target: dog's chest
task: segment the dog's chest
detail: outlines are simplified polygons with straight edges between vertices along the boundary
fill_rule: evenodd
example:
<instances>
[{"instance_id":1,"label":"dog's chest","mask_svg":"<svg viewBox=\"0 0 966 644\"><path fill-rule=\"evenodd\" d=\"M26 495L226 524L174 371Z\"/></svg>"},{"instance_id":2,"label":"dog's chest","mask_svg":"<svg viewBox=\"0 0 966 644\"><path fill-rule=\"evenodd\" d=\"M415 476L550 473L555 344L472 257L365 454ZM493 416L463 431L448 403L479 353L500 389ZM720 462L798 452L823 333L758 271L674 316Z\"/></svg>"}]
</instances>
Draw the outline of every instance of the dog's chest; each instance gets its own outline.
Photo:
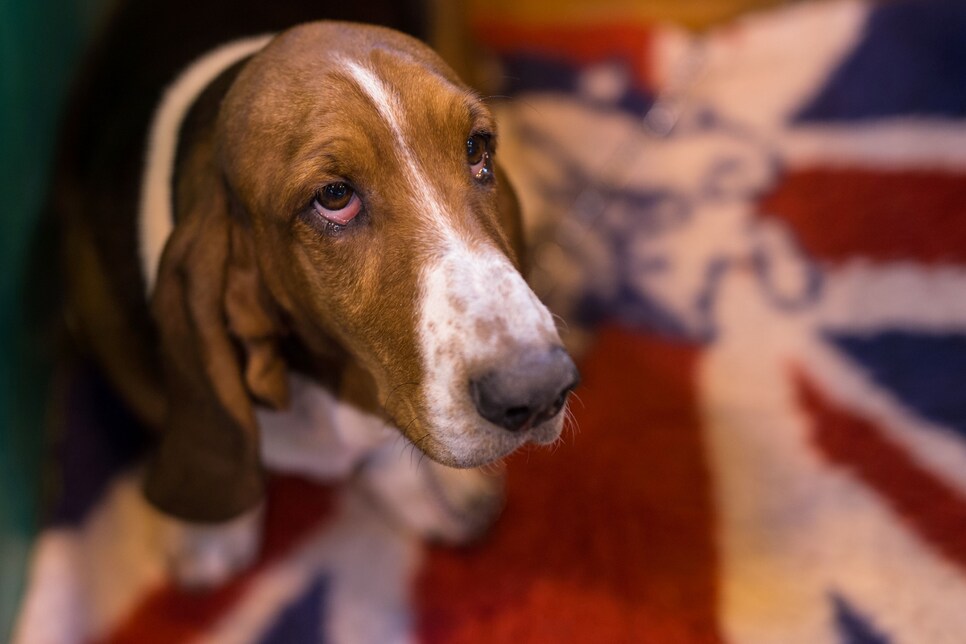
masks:
<instances>
[{"instance_id":1,"label":"dog's chest","mask_svg":"<svg viewBox=\"0 0 966 644\"><path fill-rule=\"evenodd\" d=\"M306 475L316 478L336 480L345 478L373 451L401 437L398 430L387 422L341 401L330 392L300 374L289 373L291 403L286 411L275 411L261 407L256 410L261 429L263 461L269 469Z\"/></svg>"}]
</instances>

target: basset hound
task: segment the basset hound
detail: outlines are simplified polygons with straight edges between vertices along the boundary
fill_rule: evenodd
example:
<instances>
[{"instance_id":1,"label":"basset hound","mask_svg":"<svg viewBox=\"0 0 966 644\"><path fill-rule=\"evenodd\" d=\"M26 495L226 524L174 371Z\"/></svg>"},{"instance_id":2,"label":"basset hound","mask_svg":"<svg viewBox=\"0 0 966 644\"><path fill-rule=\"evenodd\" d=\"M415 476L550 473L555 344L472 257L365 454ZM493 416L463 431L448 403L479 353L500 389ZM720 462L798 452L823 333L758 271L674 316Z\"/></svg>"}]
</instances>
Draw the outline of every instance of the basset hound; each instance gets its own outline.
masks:
<instances>
[{"instance_id":1,"label":"basset hound","mask_svg":"<svg viewBox=\"0 0 966 644\"><path fill-rule=\"evenodd\" d=\"M75 324L134 411L161 437L144 476L148 501L172 518L174 565L183 582L205 584L219 581L249 560L256 548L264 464L330 479L357 475L394 515L424 533L458 540L480 533L499 509L499 478L478 471L526 444L548 444L560 437L569 394L579 379L550 314L521 277L521 226L516 199L497 162L498 130L488 107L429 48L417 40L386 28L339 22L303 23L277 35L230 42L193 61L167 89L152 118L134 219L138 251L120 256L97 217L78 215L68 225L69 293ZM126 301L110 283L126 273L139 275L141 301ZM427 457L421 464L400 455L400 435Z\"/></svg>"}]
</instances>

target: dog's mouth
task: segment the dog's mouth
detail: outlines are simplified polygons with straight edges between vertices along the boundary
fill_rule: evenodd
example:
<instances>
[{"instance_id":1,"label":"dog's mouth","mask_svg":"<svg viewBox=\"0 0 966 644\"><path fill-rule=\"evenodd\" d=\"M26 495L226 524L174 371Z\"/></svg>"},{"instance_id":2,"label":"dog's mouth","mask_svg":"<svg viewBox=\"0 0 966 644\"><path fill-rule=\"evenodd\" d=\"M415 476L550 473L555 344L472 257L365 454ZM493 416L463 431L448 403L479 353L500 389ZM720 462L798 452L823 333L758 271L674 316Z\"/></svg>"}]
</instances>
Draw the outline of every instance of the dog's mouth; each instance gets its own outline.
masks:
<instances>
[{"instance_id":1,"label":"dog's mouth","mask_svg":"<svg viewBox=\"0 0 966 644\"><path fill-rule=\"evenodd\" d=\"M566 415L564 406L554 417L516 433L509 433L485 421L479 422L469 432L451 433L444 430L424 435L421 440L413 441L416 447L436 462L455 468L468 468L485 466L507 457L520 448L530 444L547 446L558 440L562 433Z\"/></svg>"},{"instance_id":2,"label":"dog's mouth","mask_svg":"<svg viewBox=\"0 0 966 644\"><path fill-rule=\"evenodd\" d=\"M553 374L558 380L564 378L564 385L552 385L555 393L542 399L538 395L536 403L519 404L520 398L526 398L518 388L512 391L504 408L485 397L476 381L471 381L468 394L451 408L453 413L447 413L427 420L420 430L407 432L409 440L428 456L439 463L453 467L464 468L482 466L504 458L525 445L549 445L559 440L565 425L570 394L577 381L575 369Z\"/></svg>"}]
</instances>

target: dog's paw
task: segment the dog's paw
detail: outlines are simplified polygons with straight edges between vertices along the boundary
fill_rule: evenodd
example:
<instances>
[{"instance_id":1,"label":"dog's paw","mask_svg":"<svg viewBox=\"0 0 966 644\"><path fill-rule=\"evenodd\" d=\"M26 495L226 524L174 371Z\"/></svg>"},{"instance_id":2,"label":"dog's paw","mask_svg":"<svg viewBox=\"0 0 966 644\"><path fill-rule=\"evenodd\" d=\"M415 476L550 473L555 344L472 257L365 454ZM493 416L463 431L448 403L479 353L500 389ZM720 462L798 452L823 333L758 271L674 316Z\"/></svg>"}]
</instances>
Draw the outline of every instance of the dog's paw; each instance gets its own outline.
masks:
<instances>
[{"instance_id":1,"label":"dog's paw","mask_svg":"<svg viewBox=\"0 0 966 644\"><path fill-rule=\"evenodd\" d=\"M479 469L455 469L426 460L416 464L395 454L386 453L370 460L362 471L362 483L395 519L425 538L452 544L466 543L481 537L498 517L503 507L504 493L503 474L495 472L484 472Z\"/></svg>"},{"instance_id":2,"label":"dog's paw","mask_svg":"<svg viewBox=\"0 0 966 644\"><path fill-rule=\"evenodd\" d=\"M189 523L167 516L162 519L162 546L172 576L176 584L183 588L200 590L211 589L228 581L245 569L254 561L260 548L263 522L263 511L260 506L228 522L217 524L203 524Z\"/></svg>"}]
</instances>

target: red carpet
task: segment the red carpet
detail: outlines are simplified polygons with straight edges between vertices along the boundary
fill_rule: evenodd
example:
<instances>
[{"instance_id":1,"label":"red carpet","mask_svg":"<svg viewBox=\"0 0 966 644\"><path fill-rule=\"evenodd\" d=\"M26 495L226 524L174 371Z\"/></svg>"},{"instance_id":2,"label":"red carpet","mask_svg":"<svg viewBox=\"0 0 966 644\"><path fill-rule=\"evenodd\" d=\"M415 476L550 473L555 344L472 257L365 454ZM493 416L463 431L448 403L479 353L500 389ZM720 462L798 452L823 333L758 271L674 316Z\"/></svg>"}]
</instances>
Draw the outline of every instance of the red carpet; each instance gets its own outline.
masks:
<instances>
[{"instance_id":1,"label":"red carpet","mask_svg":"<svg viewBox=\"0 0 966 644\"><path fill-rule=\"evenodd\" d=\"M482 547L467 554L447 549L432 549L419 582L421 636L426 642L469 643L514 642L720 642L714 611L716 597L713 516L694 389L697 349L613 328L605 331L582 369L583 383L573 410L580 430L556 450L537 450L514 457L509 465L508 508L494 535Z\"/></svg>"}]
</instances>

